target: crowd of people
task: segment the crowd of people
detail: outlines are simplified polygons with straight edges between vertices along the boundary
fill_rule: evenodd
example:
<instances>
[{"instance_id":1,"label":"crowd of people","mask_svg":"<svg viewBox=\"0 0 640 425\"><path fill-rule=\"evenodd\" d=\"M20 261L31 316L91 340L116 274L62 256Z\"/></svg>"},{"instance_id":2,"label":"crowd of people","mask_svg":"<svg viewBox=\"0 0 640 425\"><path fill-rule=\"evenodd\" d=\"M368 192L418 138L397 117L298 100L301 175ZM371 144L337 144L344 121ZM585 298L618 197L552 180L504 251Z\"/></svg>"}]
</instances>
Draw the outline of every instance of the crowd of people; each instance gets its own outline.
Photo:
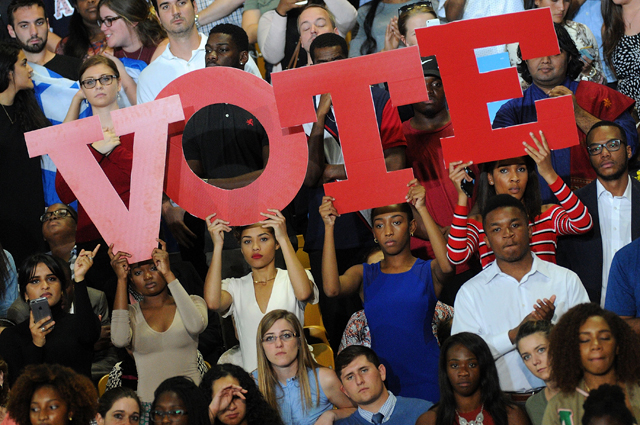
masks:
<instances>
[{"instance_id":1,"label":"crowd of people","mask_svg":"<svg viewBox=\"0 0 640 425\"><path fill-rule=\"evenodd\" d=\"M3 425L147 425L280 424L581 425L638 423L640 416L640 177L638 170L640 75L640 0L360 0L293 1L187 0L12 0L2 3L0 17L8 29L0 34L0 155L0 361L0 419ZM269 81L273 73L417 45L417 29L536 8L549 8L561 53L524 60L517 43L478 49L476 55L506 54L519 75L524 96L505 102L490 121L494 129L536 121L536 100L571 95L575 116L563 125L577 127L577 145L554 150L543 129L523 140L521 156L500 157L501 146L488 146L499 160L478 164L467 158L445 164L441 139L456 134L436 56L420 58L428 100L411 105L395 106L384 83L370 88L387 172L411 168L415 177L398 196L406 202L345 214L337 212L341 199L326 195L323 184L349 179L330 92L312 96L317 121L302 125L308 142L308 164L303 186L288 207L261 211L261 222L232 228L233 217L214 214L198 219L164 194L158 244L143 262L105 242L70 183L47 156L29 158L24 133L97 115L104 138L87 146L124 205L129 206L135 134L119 134L110 112L152 101L178 77L206 67L229 66ZM217 103L196 111L183 128L182 143L187 165L207 184L232 191L258 181L269 162L269 135L255 116L236 105ZM318 303L325 328L305 328L305 314ZM332 359L327 366L311 344L323 343Z\"/></svg>"}]
</instances>

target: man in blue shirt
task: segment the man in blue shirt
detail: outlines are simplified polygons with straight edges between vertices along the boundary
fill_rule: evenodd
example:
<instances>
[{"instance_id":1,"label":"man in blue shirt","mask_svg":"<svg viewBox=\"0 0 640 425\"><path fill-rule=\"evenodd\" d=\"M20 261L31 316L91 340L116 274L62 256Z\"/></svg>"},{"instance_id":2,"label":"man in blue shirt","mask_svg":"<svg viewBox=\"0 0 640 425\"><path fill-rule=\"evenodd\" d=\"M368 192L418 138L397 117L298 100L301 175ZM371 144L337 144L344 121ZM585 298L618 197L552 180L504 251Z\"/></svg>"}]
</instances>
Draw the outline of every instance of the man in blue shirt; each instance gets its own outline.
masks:
<instances>
[{"instance_id":1,"label":"man in blue shirt","mask_svg":"<svg viewBox=\"0 0 640 425\"><path fill-rule=\"evenodd\" d=\"M347 418L334 422L338 425L379 424L384 423L389 425L400 424L414 424L420 415L428 410L432 406L431 402L420 399L397 397L387 390L384 383L386 376L386 370L373 350L364 346L353 345L346 348L337 356L335 364L337 373L342 383L342 391L358 406L358 410Z\"/></svg>"}]
</instances>

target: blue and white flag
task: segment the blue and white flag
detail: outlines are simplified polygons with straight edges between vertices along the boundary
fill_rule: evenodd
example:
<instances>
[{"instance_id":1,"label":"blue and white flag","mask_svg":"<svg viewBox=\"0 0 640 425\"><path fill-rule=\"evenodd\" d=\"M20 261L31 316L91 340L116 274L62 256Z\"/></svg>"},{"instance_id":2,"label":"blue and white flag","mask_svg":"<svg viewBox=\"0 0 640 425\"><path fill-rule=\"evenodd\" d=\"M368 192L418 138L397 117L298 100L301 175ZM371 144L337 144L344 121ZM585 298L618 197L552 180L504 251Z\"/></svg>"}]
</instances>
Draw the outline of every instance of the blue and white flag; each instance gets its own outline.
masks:
<instances>
[{"instance_id":1,"label":"blue and white flag","mask_svg":"<svg viewBox=\"0 0 640 425\"><path fill-rule=\"evenodd\" d=\"M78 82L67 79L41 65L33 63L28 63L34 70L32 78L34 83L35 93L38 103L45 115L53 125L62 123L69 109L72 100L80 87ZM41 156L41 162L43 186L45 197L45 206L61 202L55 190L55 183L56 167L48 155ZM81 107L79 118L84 118L92 115L91 108L87 101L83 101Z\"/></svg>"},{"instance_id":2,"label":"blue and white flag","mask_svg":"<svg viewBox=\"0 0 640 425\"><path fill-rule=\"evenodd\" d=\"M120 60L123 64L128 74L135 82L137 85L139 78L139 76L142 71L147 65L144 61L130 58L120 58ZM118 98L118 104L120 108L132 106L124 91L123 87L120 92L120 96Z\"/></svg>"}]
</instances>

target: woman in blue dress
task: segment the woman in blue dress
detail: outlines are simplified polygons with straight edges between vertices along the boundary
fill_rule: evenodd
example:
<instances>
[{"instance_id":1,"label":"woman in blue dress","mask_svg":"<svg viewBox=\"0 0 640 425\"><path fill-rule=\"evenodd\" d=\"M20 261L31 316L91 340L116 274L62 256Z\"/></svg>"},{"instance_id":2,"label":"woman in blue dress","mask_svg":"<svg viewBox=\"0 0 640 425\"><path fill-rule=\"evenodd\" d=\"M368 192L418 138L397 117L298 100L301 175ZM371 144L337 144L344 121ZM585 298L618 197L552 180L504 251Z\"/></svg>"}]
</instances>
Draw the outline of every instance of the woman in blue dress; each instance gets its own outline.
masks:
<instances>
[{"instance_id":1,"label":"woman in blue dress","mask_svg":"<svg viewBox=\"0 0 640 425\"><path fill-rule=\"evenodd\" d=\"M443 287L455 273L454 266L447 260L445 239L425 206L425 190L415 179L408 184L407 203L372 209L373 237L381 247L384 257L380 263L357 265L350 268L341 277L338 273L334 241L333 226L339 215L333 205L334 198L325 197L319 210L325 224L325 233L322 268L324 291L330 297L359 292L363 303L371 334L372 346L387 369L387 388L397 395L424 399L434 402L439 401L438 374L439 346L431 330L431 323L438 297ZM436 259L427 261L415 258L410 252L410 239L419 224L414 220L412 205L417 212L433 247Z\"/></svg>"}]
</instances>

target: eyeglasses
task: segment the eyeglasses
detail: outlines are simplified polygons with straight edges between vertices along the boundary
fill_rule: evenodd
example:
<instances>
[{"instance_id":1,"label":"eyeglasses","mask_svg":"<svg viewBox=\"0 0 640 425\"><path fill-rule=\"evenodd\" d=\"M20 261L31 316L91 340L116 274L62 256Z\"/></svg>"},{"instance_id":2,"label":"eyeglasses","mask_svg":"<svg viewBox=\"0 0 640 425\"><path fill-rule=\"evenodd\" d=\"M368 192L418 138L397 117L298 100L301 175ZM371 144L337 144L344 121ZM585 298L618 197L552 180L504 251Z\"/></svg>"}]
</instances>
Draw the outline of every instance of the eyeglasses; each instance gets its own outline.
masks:
<instances>
[{"instance_id":1,"label":"eyeglasses","mask_svg":"<svg viewBox=\"0 0 640 425\"><path fill-rule=\"evenodd\" d=\"M117 16L113 17L109 17L102 19L98 19L97 22L98 26L102 26L102 24L109 28L112 26L113 22L117 20L122 18L122 16Z\"/></svg>"},{"instance_id":2,"label":"eyeglasses","mask_svg":"<svg viewBox=\"0 0 640 425\"><path fill-rule=\"evenodd\" d=\"M59 209L61 210L57 210L49 212L44 213L40 218L40 222L44 223L50 220L55 216L56 217L62 218L69 217L73 218L75 221L75 218L73 214L70 210L66 209Z\"/></svg>"},{"instance_id":3,"label":"eyeglasses","mask_svg":"<svg viewBox=\"0 0 640 425\"><path fill-rule=\"evenodd\" d=\"M592 144L587 147L588 152L592 156L600 155L604 146L609 152L614 152L619 150L621 146L622 141L619 139L613 139L605 143L597 144Z\"/></svg>"},{"instance_id":4,"label":"eyeglasses","mask_svg":"<svg viewBox=\"0 0 640 425\"><path fill-rule=\"evenodd\" d=\"M399 16L404 13L417 8L425 8L432 9L429 11L433 12L433 9L431 1L426 0L428 1L421 1L403 6L398 10L398 16Z\"/></svg>"},{"instance_id":5,"label":"eyeglasses","mask_svg":"<svg viewBox=\"0 0 640 425\"><path fill-rule=\"evenodd\" d=\"M98 81L99 81L102 86L110 85L113 81L113 80L119 78L115 75L102 75L101 77L97 79L91 78L84 80L80 83L83 87L87 89L91 89L95 87Z\"/></svg>"},{"instance_id":6,"label":"eyeglasses","mask_svg":"<svg viewBox=\"0 0 640 425\"><path fill-rule=\"evenodd\" d=\"M295 333L287 331L283 332L279 336L270 334L262 338L262 342L268 344L272 344L276 343L277 339L279 338L283 343L292 340L293 338L297 338L299 335Z\"/></svg>"},{"instance_id":7,"label":"eyeglasses","mask_svg":"<svg viewBox=\"0 0 640 425\"><path fill-rule=\"evenodd\" d=\"M162 422L164 417L166 416L170 422L175 422L179 420L184 415L188 415L188 411L182 410L162 411L154 410L150 412L151 414L151 418L154 422L158 423Z\"/></svg>"}]
</instances>

